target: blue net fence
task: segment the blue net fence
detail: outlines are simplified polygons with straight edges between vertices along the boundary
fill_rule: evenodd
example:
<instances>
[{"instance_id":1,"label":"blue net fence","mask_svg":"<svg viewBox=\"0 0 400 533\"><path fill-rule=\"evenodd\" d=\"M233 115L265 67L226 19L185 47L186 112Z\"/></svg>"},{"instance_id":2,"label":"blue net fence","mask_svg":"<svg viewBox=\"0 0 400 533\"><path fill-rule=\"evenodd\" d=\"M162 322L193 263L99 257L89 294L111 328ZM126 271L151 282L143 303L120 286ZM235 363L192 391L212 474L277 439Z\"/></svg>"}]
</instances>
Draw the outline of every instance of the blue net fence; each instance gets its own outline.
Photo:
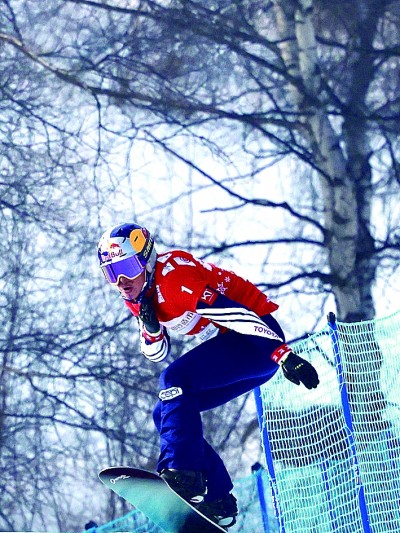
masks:
<instances>
[{"instance_id":1,"label":"blue net fence","mask_svg":"<svg viewBox=\"0 0 400 533\"><path fill-rule=\"evenodd\" d=\"M303 387L297 387L285 379L281 372L255 393L265 457L265 469L261 468L248 477L235 481L235 489L240 511L237 524L229 530L233 533L383 533L400 532L400 312L387 318L350 324L335 322L333 315L323 330L293 345L293 349L316 367L320 376L320 386L315 390L309 391ZM149 523L139 511L135 510L127 515L89 532L106 533L114 531L162 533L161 529Z\"/></svg>"},{"instance_id":2,"label":"blue net fence","mask_svg":"<svg viewBox=\"0 0 400 533\"><path fill-rule=\"evenodd\" d=\"M383 533L400 532L400 312L387 318L350 324L335 322L333 316L324 330L295 345L295 351L313 363L318 370L321 382L317 390L309 391L300 387L296 390L279 372L272 382L262 387L258 401L266 460L280 533Z\"/></svg>"}]
</instances>

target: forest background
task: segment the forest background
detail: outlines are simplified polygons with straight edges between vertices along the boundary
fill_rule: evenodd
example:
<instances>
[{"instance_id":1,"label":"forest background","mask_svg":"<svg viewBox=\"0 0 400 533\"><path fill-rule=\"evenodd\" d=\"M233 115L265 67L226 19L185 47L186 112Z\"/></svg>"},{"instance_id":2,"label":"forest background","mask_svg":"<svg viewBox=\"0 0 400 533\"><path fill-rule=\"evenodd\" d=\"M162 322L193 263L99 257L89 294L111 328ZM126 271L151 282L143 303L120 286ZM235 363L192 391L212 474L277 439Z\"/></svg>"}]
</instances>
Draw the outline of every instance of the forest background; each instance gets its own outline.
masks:
<instances>
[{"instance_id":1,"label":"forest background","mask_svg":"<svg viewBox=\"0 0 400 533\"><path fill-rule=\"evenodd\" d=\"M322 328L327 311L334 311L341 321L359 321L387 315L399 308L399 257L400 1L396 0L98 0L0 0L0 228L2 255L0 270L0 473L0 530L80 530L89 518L103 523L128 509L98 484L97 471L106 465L127 463L153 469L157 455L157 439L151 417L161 365L153 365L138 354L136 327L115 291L106 285L97 265L96 244L105 227L132 219L146 226L155 235L158 251L182 247L252 280L281 306L276 315L292 341ZM233 477L249 474L249 465L262 458L251 393L204 416L207 435L226 460ZM178 357L191 343L175 337L173 357Z\"/></svg>"}]
</instances>

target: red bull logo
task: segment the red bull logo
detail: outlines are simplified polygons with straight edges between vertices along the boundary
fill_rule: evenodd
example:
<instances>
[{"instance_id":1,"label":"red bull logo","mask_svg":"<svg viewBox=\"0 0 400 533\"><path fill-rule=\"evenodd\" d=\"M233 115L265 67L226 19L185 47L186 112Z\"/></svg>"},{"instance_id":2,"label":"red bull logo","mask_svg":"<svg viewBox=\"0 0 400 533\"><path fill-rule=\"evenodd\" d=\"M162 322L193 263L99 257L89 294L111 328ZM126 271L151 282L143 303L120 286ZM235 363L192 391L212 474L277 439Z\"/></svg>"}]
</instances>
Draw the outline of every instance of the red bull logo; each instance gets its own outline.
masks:
<instances>
[{"instance_id":1,"label":"red bull logo","mask_svg":"<svg viewBox=\"0 0 400 533\"><path fill-rule=\"evenodd\" d=\"M116 258L125 256L127 254L126 253L123 249L119 243L111 242L113 243L108 243L108 249L104 250L99 250L99 256L101 264L103 263L107 263L111 261Z\"/></svg>"},{"instance_id":2,"label":"red bull logo","mask_svg":"<svg viewBox=\"0 0 400 533\"><path fill-rule=\"evenodd\" d=\"M119 243L111 243L109 246L108 259L112 259L126 255L126 251L125 253Z\"/></svg>"}]
</instances>

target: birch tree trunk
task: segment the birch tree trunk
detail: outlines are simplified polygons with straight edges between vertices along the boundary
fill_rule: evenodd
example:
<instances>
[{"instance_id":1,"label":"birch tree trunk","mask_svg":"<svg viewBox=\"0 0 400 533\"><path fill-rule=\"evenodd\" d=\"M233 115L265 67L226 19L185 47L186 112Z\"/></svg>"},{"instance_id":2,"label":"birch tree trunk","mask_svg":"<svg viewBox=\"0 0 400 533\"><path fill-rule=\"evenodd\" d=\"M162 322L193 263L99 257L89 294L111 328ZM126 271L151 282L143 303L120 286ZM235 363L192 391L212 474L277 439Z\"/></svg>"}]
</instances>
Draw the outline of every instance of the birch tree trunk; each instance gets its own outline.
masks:
<instances>
[{"instance_id":1,"label":"birch tree trunk","mask_svg":"<svg viewBox=\"0 0 400 533\"><path fill-rule=\"evenodd\" d=\"M367 134L366 105L367 91L373 79L373 62L367 51L371 49L379 14L370 1L355 2L357 20L351 21L354 31L348 59L348 99L345 105L343 123L340 130L332 125L328 117L329 97L318 63L317 46L313 20L313 0L300 0L295 9L290 9L287 2L278 0L275 5L282 35L294 35L296 39L288 39L283 46L283 56L292 70L291 74L300 78L305 89L302 93L292 85L293 96L301 116L302 130L320 169L320 182L323 193L325 237L333 290L337 306L338 318L343 321L350 322L372 319L375 315L372 294L372 288L378 266L374 258L374 242L370 231L372 188L372 173L369 159L372 152ZM363 428L363 424L358 424L361 420L368 421L370 433L358 433L357 438L361 449L366 449L372 434L379 434L388 424L381 418L386 405L380 386L380 371L382 363L382 354L377 341L371 342L367 353L360 353L360 347L343 333L341 337L341 349L346 360L345 372L355 428ZM364 375L366 367L369 374L367 384Z\"/></svg>"},{"instance_id":2,"label":"birch tree trunk","mask_svg":"<svg viewBox=\"0 0 400 533\"><path fill-rule=\"evenodd\" d=\"M373 68L372 59L365 50L371 47L379 14L371 1L357 2L359 22L354 20L352 24L354 28L353 43L348 59L351 65L345 75L350 75L348 100L344 106L344 121L340 129L331 123L329 117L330 95L318 64L317 45L313 17L313 0L301 0L295 4L289 0L275 0L275 6L278 28L283 37L282 54L290 74L301 80L305 91L300 92L297 85L291 85L292 95L301 117L301 131L312 151L320 171L320 183L323 193L325 217L325 243L328 251L332 288L337 306L338 319L345 321L356 321L374 318L375 313L372 297L372 287L375 277L377 265L372 259L374 244L370 231L371 203L371 183L372 175L369 160L371 149L368 138L365 114L367 91L372 80Z\"/></svg>"}]
</instances>

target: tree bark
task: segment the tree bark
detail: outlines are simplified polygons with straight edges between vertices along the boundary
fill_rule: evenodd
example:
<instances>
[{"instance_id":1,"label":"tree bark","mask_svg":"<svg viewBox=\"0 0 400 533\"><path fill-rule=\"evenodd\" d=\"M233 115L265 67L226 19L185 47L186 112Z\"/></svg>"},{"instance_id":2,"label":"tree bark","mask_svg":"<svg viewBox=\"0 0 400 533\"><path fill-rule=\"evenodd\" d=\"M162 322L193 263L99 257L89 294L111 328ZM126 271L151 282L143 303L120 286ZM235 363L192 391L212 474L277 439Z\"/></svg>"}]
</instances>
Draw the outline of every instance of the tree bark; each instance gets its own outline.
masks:
<instances>
[{"instance_id":1,"label":"tree bark","mask_svg":"<svg viewBox=\"0 0 400 533\"><path fill-rule=\"evenodd\" d=\"M338 319L349 322L374 318L375 311L372 296L372 286L375 279L377 264L373 259L375 250L370 228L372 188L372 174L369 160L371 152L368 137L365 100L368 88L373 79L373 58L365 50L371 49L378 19L378 10L372 8L369 2L360 2L356 15L363 18L362 25L353 20L354 34L352 38L359 46L352 46L349 59L354 68L350 69L349 96L344 115L345 119L341 130L330 122L328 111L329 98L325 88L325 81L319 67L312 0L302 0L295 5L291 2L276 0L275 6L279 31L283 38L282 55L292 75L300 76L306 91L301 94L296 86L290 86L300 114L303 134L312 151L320 169L320 181L324 202L325 245L328 251L332 290L336 301ZM295 38L286 40L290 35Z\"/></svg>"}]
</instances>

